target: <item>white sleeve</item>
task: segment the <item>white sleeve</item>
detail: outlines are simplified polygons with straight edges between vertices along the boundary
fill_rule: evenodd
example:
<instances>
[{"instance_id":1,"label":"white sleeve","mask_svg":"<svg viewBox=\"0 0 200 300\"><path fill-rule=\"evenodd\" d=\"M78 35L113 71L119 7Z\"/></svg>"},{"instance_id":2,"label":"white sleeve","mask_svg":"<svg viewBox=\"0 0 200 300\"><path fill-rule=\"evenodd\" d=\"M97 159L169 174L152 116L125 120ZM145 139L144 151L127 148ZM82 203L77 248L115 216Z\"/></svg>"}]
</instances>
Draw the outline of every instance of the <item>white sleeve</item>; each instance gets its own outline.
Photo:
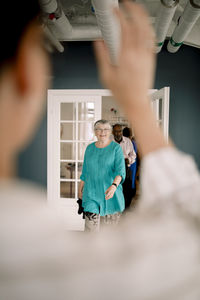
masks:
<instances>
[{"instance_id":1,"label":"white sleeve","mask_svg":"<svg viewBox=\"0 0 200 300\"><path fill-rule=\"evenodd\" d=\"M148 154L143 160L141 166L141 208L146 210L148 208L153 207L166 212L174 213L175 211L179 213L186 213L195 216L200 217L200 175L196 165L192 157L173 148L169 147Z\"/></svg>"},{"instance_id":2,"label":"white sleeve","mask_svg":"<svg viewBox=\"0 0 200 300\"><path fill-rule=\"evenodd\" d=\"M135 153L133 145L131 141L130 140L126 141L128 142L129 150L128 156L130 165L134 163L136 159L136 153Z\"/></svg>"}]
</instances>

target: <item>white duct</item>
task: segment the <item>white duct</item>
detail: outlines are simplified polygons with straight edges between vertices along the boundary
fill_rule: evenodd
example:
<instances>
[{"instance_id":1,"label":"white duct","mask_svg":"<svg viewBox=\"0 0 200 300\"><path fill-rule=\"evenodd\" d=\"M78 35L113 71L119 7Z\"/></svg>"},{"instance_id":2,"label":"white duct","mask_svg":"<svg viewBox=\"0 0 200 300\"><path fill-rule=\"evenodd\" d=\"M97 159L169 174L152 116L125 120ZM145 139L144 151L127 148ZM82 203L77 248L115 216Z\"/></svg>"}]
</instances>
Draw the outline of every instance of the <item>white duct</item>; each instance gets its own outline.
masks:
<instances>
[{"instance_id":1,"label":"white duct","mask_svg":"<svg viewBox=\"0 0 200 300\"><path fill-rule=\"evenodd\" d=\"M117 64L120 42L120 26L116 18L113 13L113 7L117 7L118 5L118 0L92 0L92 4L94 8L96 17L97 18L97 22L102 34L102 36L108 48L110 55L111 61L113 64Z\"/></svg>"},{"instance_id":2,"label":"white duct","mask_svg":"<svg viewBox=\"0 0 200 300\"><path fill-rule=\"evenodd\" d=\"M72 27L70 23L64 13L61 6L58 4L57 0L39 0L42 11L45 13L46 17L46 23L53 35L60 36L64 35L66 36L70 36L72 32ZM53 31L52 29L53 27Z\"/></svg>"},{"instance_id":3,"label":"white duct","mask_svg":"<svg viewBox=\"0 0 200 300\"><path fill-rule=\"evenodd\" d=\"M39 1L42 11L49 14L55 12L57 8L58 4L57 6L57 0L39 0Z\"/></svg>"},{"instance_id":4,"label":"white duct","mask_svg":"<svg viewBox=\"0 0 200 300\"><path fill-rule=\"evenodd\" d=\"M64 40L71 41L88 41L100 39L102 38L102 35L100 30L98 26L92 25L93 26L89 25L85 24L86 25L76 25L74 24L72 28L72 32L71 36Z\"/></svg>"},{"instance_id":5,"label":"white duct","mask_svg":"<svg viewBox=\"0 0 200 300\"><path fill-rule=\"evenodd\" d=\"M83 25L87 24L87 25L91 24L89 25L97 25L97 20L95 16L95 15L81 15L73 17L70 21L73 27L73 24L78 24Z\"/></svg>"},{"instance_id":6,"label":"white duct","mask_svg":"<svg viewBox=\"0 0 200 300\"><path fill-rule=\"evenodd\" d=\"M172 53L173 53L177 52L180 47L196 22L200 15L200 0L189 0L187 4L181 17L180 18L178 23L167 46L168 51Z\"/></svg>"},{"instance_id":7,"label":"white duct","mask_svg":"<svg viewBox=\"0 0 200 300\"><path fill-rule=\"evenodd\" d=\"M102 35L100 30L98 26L97 25L85 24L73 24L71 34L69 35L64 34L66 33L60 34L58 34L58 33L53 25L48 27L50 28L53 35L56 36L59 41L93 41L98 39L102 39Z\"/></svg>"},{"instance_id":8,"label":"white duct","mask_svg":"<svg viewBox=\"0 0 200 300\"><path fill-rule=\"evenodd\" d=\"M44 26L43 29L46 36L50 42L52 46L53 46L60 52L64 52L64 48L57 38L54 36L47 26Z\"/></svg>"},{"instance_id":9,"label":"white duct","mask_svg":"<svg viewBox=\"0 0 200 300\"><path fill-rule=\"evenodd\" d=\"M48 25L51 31L53 26L53 30L57 37L58 36L66 36L66 37L71 35L72 33L72 27L70 23L65 15L63 11L61 11L59 18L55 18L52 20L49 19L48 21Z\"/></svg>"},{"instance_id":10,"label":"white duct","mask_svg":"<svg viewBox=\"0 0 200 300\"><path fill-rule=\"evenodd\" d=\"M157 40L157 46L156 51L157 53L161 51L163 45L169 28L171 22L178 4L179 0L160 0L160 6L156 19L155 29Z\"/></svg>"}]
</instances>

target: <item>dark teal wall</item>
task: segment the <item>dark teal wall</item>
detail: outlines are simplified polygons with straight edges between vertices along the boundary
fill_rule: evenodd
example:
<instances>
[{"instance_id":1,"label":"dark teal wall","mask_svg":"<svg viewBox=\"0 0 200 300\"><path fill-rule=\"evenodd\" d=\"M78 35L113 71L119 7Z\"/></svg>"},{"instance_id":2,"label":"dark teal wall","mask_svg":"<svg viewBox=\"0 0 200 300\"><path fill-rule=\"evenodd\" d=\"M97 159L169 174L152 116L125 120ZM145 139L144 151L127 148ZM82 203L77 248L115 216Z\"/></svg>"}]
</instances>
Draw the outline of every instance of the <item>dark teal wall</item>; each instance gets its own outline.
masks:
<instances>
[{"instance_id":1,"label":"dark teal wall","mask_svg":"<svg viewBox=\"0 0 200 300\"><path fill-rule=\"evenodd\" d=\"M155 82L155 88L161 88L165 86L170 86L170 127L169 129L170 135L174 142L180 149L193 155L200 168L200 139L199 135L200 127L200 50L187 46L182 46L176 54L171 54L165 49L166 45L163 50L157 55L157 66ZM99 81L91 43L87 42L74 42L66 44L64 53L56 53L52 55L53 71L54 78L52 84L52 88L59 89L63 89L67 88L74 89L98 89L103 87ZM32 144L20 155L19 166L19 176L38 182L46 186L47 154L46 156L47 138L47 121L46 114Z\"/></svg>"},{"instance_id":2,"label":"dark teal wall","mask_svg":"<svg viewBox=\"0 0 200 300\"><path fill-rule=\"evenodd\" d=\"M30 180L40 184L46 186L47 180L47 121L46 112L38 130L37 131L33 141L31 143L20 155L19 160L19 176L28 180Z\"/></svg>"},{"instance_id":3,"label":"dark teal wall","mask_svg":"<svg viewBox=\"0 0 200 300\"><path fill-rule=\"evenodd\" d=\"M172 54L166 51L168 50L163 51L158 55L157 64L157 68L155 84L156 89L165 86L170 86L170 120L169 132L172 139L178 148L193 155L199 167L200 167L200 49L184 46L176 53Z\"/></svg>"},{"instance_id":4,"label":"dark teal wall","mask_svg":"<svg viewBox=\"0 0 200 300\"><path fill-rule=\"evenodd\" d=\"M76 89L96 89L103 88L101 84L98 79L98 77L95 59L94 60L93 48L91 47L91 43L83 42L82 43L78 42L74 42L66 45L64 54L55 54L53 57L53 71L54 75L53 88L59 88L63 89L67 88Z\"/></svg>"}]
</instances>

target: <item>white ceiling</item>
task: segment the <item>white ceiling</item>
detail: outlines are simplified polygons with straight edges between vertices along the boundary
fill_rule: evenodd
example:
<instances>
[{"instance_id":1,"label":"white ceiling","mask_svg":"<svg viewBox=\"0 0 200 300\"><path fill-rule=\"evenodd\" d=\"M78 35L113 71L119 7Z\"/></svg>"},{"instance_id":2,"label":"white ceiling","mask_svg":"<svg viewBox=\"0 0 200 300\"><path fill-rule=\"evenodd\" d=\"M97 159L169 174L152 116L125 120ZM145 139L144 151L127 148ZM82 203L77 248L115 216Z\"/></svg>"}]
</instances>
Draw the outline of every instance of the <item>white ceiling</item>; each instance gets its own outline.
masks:
<instances>
[{"instance_id":1,"label":"white ceiling","mask_svg":"<svg viewBox=\"0 0 200 300\"><path fill-rule=\"evenodd\" d=\"M91 14L91 0L60 0L60 2L66 15L68 15L70 18L70 15L77 14ZM141 3L147 8L147 9L150 14L150 15L155 17L156 15L157 8L159 7L160 1L161 0L137 0L134 2ZM189 0L179 0L179 4L178 4L182 10L184 10L183 9L188 1Z\"/></svg>"},{"instance_id":2,"label":"white ceiling","mask_svg":"<svg viewBox=\"0 0 200 300\"><path fill-rule=\"evenodd\" d=\"M64 12L71 24L76 24L77 20L81 21L82 26L84 26L84 20L88 19L87 20L87 25L90 21L92 25L96 24L95 14L92 10L91 0L60 0L61 5ZM185 44L199 48L200 48L200 17L183 43ZM138 0L135 2L141 3L145 6L151 18L153 25L155 22L157 13L160 6L160 0ZM178 18L182 13L186 5L189 0L179 0L179 3L172 21L167 34L167 38L171 37L171 35L177 23ZM70 40L63 36L57 36L58 40L61 41ZM79 41L86 40L93 40L87 37L84 39L79 37L74 39Z\"/></svg>"},{"instance_id":3,"label":"white ceiling","mask_svg":"<svg viewBox=\"0 0 200 300\"><path fill-rule=\"evenodd\" d=\"M91 0L60 0L63 10L68 17L68 18L73 20L73 17L82 15L86 16L90 15L94 15L93 14L91 7L92 7ZM135 2L143 4L149 12L150 16L155 17L160 4L160 0L136 0ZM183 11L184 8L188 0L179 0L178 9L178 10Z\"/></svg>"}]
</instances>

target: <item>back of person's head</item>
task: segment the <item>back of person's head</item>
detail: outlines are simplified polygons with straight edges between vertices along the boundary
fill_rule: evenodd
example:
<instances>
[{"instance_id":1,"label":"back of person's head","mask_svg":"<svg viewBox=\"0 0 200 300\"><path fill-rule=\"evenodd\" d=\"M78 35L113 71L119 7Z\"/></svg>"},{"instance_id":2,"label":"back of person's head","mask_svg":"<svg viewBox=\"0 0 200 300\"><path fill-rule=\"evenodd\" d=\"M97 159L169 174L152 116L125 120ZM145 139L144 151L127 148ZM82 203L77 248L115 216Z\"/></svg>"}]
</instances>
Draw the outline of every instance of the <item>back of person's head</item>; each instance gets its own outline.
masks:
<instances>
[{"instance_id":1,"label":"back of person's head","mask_svg":"<svg viewBox=\"0 0 200 300\"><path fill-rule=\"evenodd\" d=\"M17 52L17 50L23 35L25 32L27 27L32 21L36 19L39 14L40 10L39 4L37 0L21 0L19 1L4 1L3 5L3 9L0 20L0 32L2 43L0 54L0 70L2 70L2 66L7 62L9 62L15 59Z\"/></svg>"},{"instance_id":2,"label":"back of person's head","mask_svg":"<svg viewBox=\"0 0 200 300\"><path fill-rule=\"evenodd\" d=\"M123 130L123 136L128 137L128 138L131 137L132 133L131 135L131 129L127 127L126 126Z\"/></svg>"},{"instance_id":3,"label":"back of person's head","mask_svg":"<svg viewBox=\"0 0 200 300\"><path fill-rule=\"evenodd\" d=\"M6 154L10 156L7 161L16 156L27 144L31 139L36 129L41 118L45 103L46 91L49 83L48 78L50 71L50 63L43 44L43 31L40 21L40 6L38 0L21 0L19 1L4 1L3 11L0 20L2 46L0 52L0 138L1 142L0 157L4 157Z\"/></svg>"}]
</instances>

